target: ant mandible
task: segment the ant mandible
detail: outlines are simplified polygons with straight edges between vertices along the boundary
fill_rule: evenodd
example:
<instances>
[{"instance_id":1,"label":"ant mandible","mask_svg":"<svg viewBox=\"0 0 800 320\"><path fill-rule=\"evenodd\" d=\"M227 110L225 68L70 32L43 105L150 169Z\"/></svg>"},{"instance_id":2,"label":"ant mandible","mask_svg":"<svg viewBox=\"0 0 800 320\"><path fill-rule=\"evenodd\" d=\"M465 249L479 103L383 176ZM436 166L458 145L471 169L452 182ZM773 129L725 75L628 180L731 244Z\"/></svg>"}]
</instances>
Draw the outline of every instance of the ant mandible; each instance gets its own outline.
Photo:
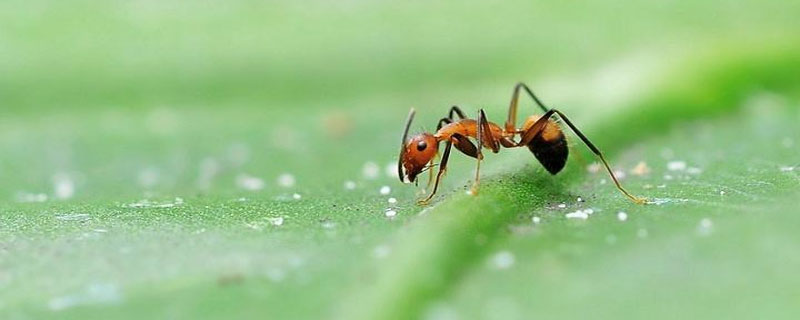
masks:
<instances>
[{"instance_id":1,"label":"ant mandible","mask_svg":"<svg viewBox=\"0 0 800 320\"><path fill-rule=\"evenodd\" d=\"M556 115L562 120L602 162L619 191L636 204L646 204L646 199L634 196L623 188L610 166L598 148L560 111L546 107L527 85L519 82L514 88L509 108L508 118L504 128L487 120L484 110L481 109L477 120L467 118L458 106L453 106L446 117L439 120L436 133L421 133L408 140L408 133L416 111L411 109L405 127L398 164L398 175L403 183L414 183L419 174L434 167L433 159L438 155L440 141L446 143L433 189L429 196L419 202L424 205L433 198L437 191L441 177L446 171L449 157L452 147L477 160L476 176L471 190L471 194L477 194L480 176L480 164L483 159L482 149L485 147L498 154L501 146L507 148L527 147L550 174L556 175L564 168L569 153L566 138L558 123L551 118ZM517 106L522 88L545 113L541 117L534 115L527 118L521 128L516 128ZM477 140L477 146L470 141L470 137ZM519 142L514 140L517 135L521 135Z\"/></svg>"}]
</instances>

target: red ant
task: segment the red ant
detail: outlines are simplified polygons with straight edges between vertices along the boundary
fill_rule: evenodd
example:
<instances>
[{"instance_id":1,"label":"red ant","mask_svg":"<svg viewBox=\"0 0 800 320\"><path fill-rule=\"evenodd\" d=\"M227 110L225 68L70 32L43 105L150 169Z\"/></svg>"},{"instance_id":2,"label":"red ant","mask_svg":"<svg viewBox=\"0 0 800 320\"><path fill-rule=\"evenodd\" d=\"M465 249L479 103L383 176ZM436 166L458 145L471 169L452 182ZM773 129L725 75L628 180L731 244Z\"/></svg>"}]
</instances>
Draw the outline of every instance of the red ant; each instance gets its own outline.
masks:
<instances>
[{"instance_id":1,"label":"red ant","mask_svg":"<svg viewBox=\"0 0 800 320\"><path fill-rule=\"evenodd\" d=\"M453 106L446 117L438 122L436 134L423 133L408 139L408 133L415 114L414 108L410 111L403 136L398 164L398 173L401 181L405 183L414 183L419 174L434 167L433 160L438 154L440 141L446 143L433 189L429 196L419 203L424 204L431 200L437 191L441 177L446 171L452 145L466 155L477 159L476 177L471 190L471 194L477 194L480 175L480 164L483 158L482 148L487 147L497 154L501 147L512 148L526 146L547 171L554 175L560 172L565 166L569 152L566 138L558 123L551 119L556 114L602 162L619 191L635 203L644 205L647 200L633 195L622 187L610 166L598 148L560 111L546 107L526 84L518 83L514 89L510 104L507 121L504 128L486 120L485 110L481 109L477 120L467 118L458 106ZM535 115L528 117L521 128L516 129L516 119L520 88L524 90L545 113L540 117ZM477 139L477 147L468 138ZM519 143L514 140L519 133L520 137Z\"/></svg>"}]
</instances>

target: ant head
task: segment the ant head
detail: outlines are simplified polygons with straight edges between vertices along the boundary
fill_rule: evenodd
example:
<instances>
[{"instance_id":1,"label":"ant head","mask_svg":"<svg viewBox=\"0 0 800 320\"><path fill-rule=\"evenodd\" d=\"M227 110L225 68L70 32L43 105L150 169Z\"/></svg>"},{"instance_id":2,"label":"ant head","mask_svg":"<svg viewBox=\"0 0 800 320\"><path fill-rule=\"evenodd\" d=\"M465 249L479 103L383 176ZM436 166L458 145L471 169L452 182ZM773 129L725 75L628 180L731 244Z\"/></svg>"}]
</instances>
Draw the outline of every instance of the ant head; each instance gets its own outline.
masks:
<instances>
[{"instance_id":1,"label":"ant head","mask_svg":"<svg viewBox=\"0 0 800 320\"><path fill-rule=\"evenodd\" d=\"M438 141L432 134L424 133L413 137L407 141L401 154L400 160L399 171L401 181L408 183L415 182L417 176L426 169L428 165L438 152Z\"/></svg>"},{"instance_id":2,"label":"ant head","mask_svg":"<svg viewBox=\"0 0 800 320\"><path fill-rule=\"evenodd\" d=\"M412 107L407 120L401 142L401 148L398 163L398 175L401 181L405 183L410 183L415 182L417 176L426 169L428 164L436 155L438 151L438 141L432 134L426 133L420 134L408 140L408 133L416 111Z\"/></svg>"}]
</instances>

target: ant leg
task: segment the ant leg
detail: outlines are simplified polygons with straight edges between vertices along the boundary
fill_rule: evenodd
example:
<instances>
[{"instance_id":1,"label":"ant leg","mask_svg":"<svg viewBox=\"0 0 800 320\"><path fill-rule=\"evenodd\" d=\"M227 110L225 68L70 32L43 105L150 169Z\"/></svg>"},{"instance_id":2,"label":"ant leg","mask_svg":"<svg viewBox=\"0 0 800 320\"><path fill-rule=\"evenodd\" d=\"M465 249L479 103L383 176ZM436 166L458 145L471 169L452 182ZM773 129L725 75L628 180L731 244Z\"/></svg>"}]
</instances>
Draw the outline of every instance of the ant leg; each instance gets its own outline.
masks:
<instances>
[{"instance_id":1,"label":"ant leg","mask_svg":"<svg viewBox=\"0 0 800 320\"><path fill-rule=\"evenodd\" d=\"M465 119L466 117L462 110L461 110L459 106L455 105L451 107L448 114L448 118L452 120L454 119L454 114L458 116L460 120L461 119Z\"/></svg>"},{"instance_id":2,"label":"ant leg","mask_svg":"<svg viewBox=\"0 0 800 320\"><path fill-rule=\"evenodd\" d=\"M519 147L524 146L528 144L538 135L542 132L550 120L551 117L555 114L555 110L551 110L547 112L540 118L529 128L525 131L521 133L521 139L516 146Z\"/></svg>"},{"instance_id":3,"label":"ant leg","mask_svg":"<svg viewBox=\"0 0 800 320\"><path fill-rule=\"evenodd\" d=\"M647 199L637 197L631 194L625 189L623 188L610 166L601 152L598 148L594 146L588 138L560 111L554 110L559 116L570 128L590 149L594 153L598 156L608 172L615 184L618 189L625 195L635 203L640 204L647 204Z\"/></svg>"},{"instance_id":4,"label":"ant leg","mask_svg":"<svg viewBox=\"0 0 800 320\"><path fill-rule=\"evenodd\" d=\"M475 179L472 186L470 190L470 195L477 195L480 177L480 168L481 162L483 158L482 150L483 146L483 122L486 120L483 116L483 109L480 110L480 115L478 119L477 132L476 136L477 140L477 155L476 172Z\"/></svg>"},{"instance_id":5,"label":"ant leg","mask_svg":"<svg viewBox=\"0 0 800 320\"><path fill-rule=\"evenodd\" d=\"M455 148L465 154L471 157L477 157L477 153L476 148L472 142L468 138L464 136L459 134L453 134L451 137L455 139L454 143ZM457 106L452 106L448 114L448 118L443 118L439 120L437 127L437 131L441 129L445 124L453 123L454 119L453 118L455 114L461 119L465 119L466 117L461 109Z\"/></svg>"},{"instance_id":6,"label":"ant leg","mask_svg":"<svg viewBox=\"0 0 800 320\"><path fill-rule=\"evenodd\" d=\"M520 82L515 85L513 92L512 97L509 108L508 117L505 127L507 133L514 133L516 129L517 108L518 104L520 90L523 89L534 101L544 112L548 112L551 108L546 107L541 101L526 84Z\"/></svg>"},{"instance_id":7,"label":"ant leg","mask_svg":"<svg viewBox=\"0 0 800 320\"><path fill-rule=\"evenodd\" d=\"M433 183L434 179L434 171L432 166L433 166L438 157L438 154L434 156L434 157L429 164L432 167L428 170L429 172L429 178L425 188L423 190L421 194L424 194L426 191L430 189Z\"/></svg>"},{"instance_id":8,"label":"ant leg","mask_svg":"<svg viewBox=\"0 0 800 320\"><path fill-rule=\"evenodd\" d=\"M448 141L445 148L436 178L434 188L428 197L424 199L417 202L422 205L426 204L433 198L437 191L441 178L446 171L447 164L452 146L452 142Z\"/></svg>"},{"instance_id":9,"label":"ant leg","mask_svg":"<svg viewBox=\"0 0 800 320\"><path fill-rule=\"evenodd\" d=\"M490 126L483 109L481 109L478 119L477 132L478 145L477 150L477 156L476 175L473 186L471 190L472 195L477 195L480 179L480 165L483 158L482 150L484 141L495 154L499 151L499 147L492 135Z\"/></svg>"},{"instance_id":10,"label":"ant leg","mask_svg":"<svg viewBox=\"0 0 800 320\"><path fill-rule=\"evenodd\" d=\"M561 112L555 109L551 109L522 135L524 136L518 145L526 145L538 135L542 132L544 128L550 120L548 119L556 113L582 141L601 161L614 182L618 190L636 204L647 204L647 199L637 197L628 192L621 184L603 155L599 149Z\"/></svg>"},{"instance_id":11,"label":"ant leg","mask_svg":"<svg viewBox=\"0 0 800 320\"><path fill-rule=\"evenodd\" d=\"M467 138L462 135L458 134L453 134L451 138L455 139L454 144L455 148L465 154L471 157L477 157L476 146ZM447 118L442 118L437 126L437 131L440 130L443 124L447 124L452 123L452 120Z\"/></svg>"},{"instance_id":12,"label":"ant leg","mask_svg":"<svg viewBox=\"0 0 800 320\"><path fill-rule=\"evenodd\" d=\"M441 129L444 125L452 123L454 121L450 118L443 118L441 119L440 119L437 125L437 131Z\"/></svg>"},{"instance_id":13,"label":"ant leg","mask_svg":"<svg viewBox=\"0 0 800 320\"><path fill-rule=\"evenodd\" d=\"M483 109L480 110L478 126L480 131L478 131L483 133L478 136L482 136L483 140L492 151L493 153L497 153L499 151L500 147L494 137L488 120Z\"/></svg>"},{"instance_id":14,"label":"ant leg","mask_svg":"<svg viewBox=\"0 0 800 320\"><path fill-rule=\"evenodd\" d=\"M566 142L567 140L567 145L569 149L569 154L574 155L574 159L583 167L587 167L587 162L582 155L581 152L576 152L575 147L571 142L572 142L570 138L566 136L565 137Z\"/></svg>"},{"instance_id":15,"label":"ant leg","mask_svg":"<svg viewBox=\"0 0 800 320\"><path fill-rule=\"evenodd\" d=\"M452 135L452 137L455 148L460 151L464 154L470 157L477 158L478 156L478 151L476 146L466 137L462 135L456 133Z\"/></svg>"},{"instance_id":16,"label":"ant leg","mask_svg":"<svg viewBox=\"0 0 800 320\"><path fill-rule=\"evenodd\" d=\"M442 129L443 125L452 123L454 119L454 115L458 116L460 120L461 119L465 119L466 117L461 109L457 106L452 106L448 113L448 117L440 119L438 124L437 126L437 130Z\"/></svg>"}]
</instances>

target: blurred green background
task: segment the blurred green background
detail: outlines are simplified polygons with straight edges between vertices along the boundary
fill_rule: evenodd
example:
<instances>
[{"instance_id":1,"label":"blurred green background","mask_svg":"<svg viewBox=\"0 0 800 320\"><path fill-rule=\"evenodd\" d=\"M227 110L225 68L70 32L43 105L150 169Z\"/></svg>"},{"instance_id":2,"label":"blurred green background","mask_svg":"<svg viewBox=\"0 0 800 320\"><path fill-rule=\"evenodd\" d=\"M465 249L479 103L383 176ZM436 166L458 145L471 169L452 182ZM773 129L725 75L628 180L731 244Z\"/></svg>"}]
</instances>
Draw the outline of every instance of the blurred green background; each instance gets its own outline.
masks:
<instances>
[{"instance_id":1,"label":"blurred green background","mask_svg":"<svg viewBox=\"0 0 800 320\"><path fill-rule=\"evenodd\" d=\"M594 318L793 318L800 298L798 216L793 201L798 196L800 65L800 5L791 1L599 1L577 2L481 1L6 1L0 2L0 319L74 318L187 319L207 318L470 319ZM617 194L602 173L586 172L594 158L573 138L575 158L561 176L549 177L525 150L508 150L486 157L482 195L468 198L463 192L473 174L474 161L456 154L435 204L425 209L414 204L422 189L400 184L393 173L402 125L409 108L418 108L414 131L432 130L451 104L459 104L470 116L485 108L491 121L502 123L515 82L526 81L548 104L568 114L611 158L630 189L662 204L636 207ZM567 219L564 214L587 209L596 211L586 222ZM630 172L643 161L651 173L639 175ZM537 111L525 100L520 116Z\"/></svg>"}]
</instances>

